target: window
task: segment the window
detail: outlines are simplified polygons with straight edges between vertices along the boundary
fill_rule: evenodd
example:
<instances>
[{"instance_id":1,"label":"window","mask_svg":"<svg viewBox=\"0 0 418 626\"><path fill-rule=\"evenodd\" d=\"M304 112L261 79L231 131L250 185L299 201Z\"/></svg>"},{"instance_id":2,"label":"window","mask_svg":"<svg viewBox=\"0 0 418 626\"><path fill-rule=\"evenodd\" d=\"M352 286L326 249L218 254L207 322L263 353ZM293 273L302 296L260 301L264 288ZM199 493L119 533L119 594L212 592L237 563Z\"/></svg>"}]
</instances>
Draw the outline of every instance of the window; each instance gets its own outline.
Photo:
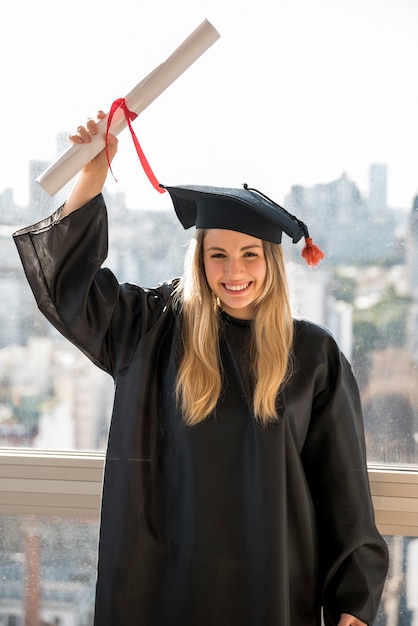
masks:
<instances>
[{"instance_id":1,"label":"window","mask_svg":"<svg viewBox=\"0 0 418 626\"><path fill-rule=\"evenodd\" d=\"M306 268L299 260L300 247L284 242L294 311L330 328L352 364L362 395L372 490L379 528L391 542L393 575L404 574L403 592L393 582L384 599L388 606L403 606L403 625L413 623L412 611L417 611L414 578L418 522L418 192L415 158L417 96L414 64L418 54L416 32L418 5L407 0L366 0L268 3L241 4L238 17L234 6L214 1L210 18L222 38L133 123L154 170L165 184L192 183L239 186L244 179L305 220L315 241L327 252L326 261L314 271ZM68 131L130 89L176 47L202 19L191 1L146 5L138 19L125 19L137 6L130 0L115 5L94 0L80 7L74 2L44 2L8 4L9 20L0 40L3 93L2 149L0 153L0 450L0 518L21 533L28 516L35 518L47 539L76 540L76 529L89 527L92 545L98 517L103 459L113 399L113 381L58 335L38 312L11 239L12 232L49 214L66 198L68 187L51 199L34 180L66 147ZM114 167L117 180L109 176L105 191L111 212L109 265L120 278L150 286L181 273L184 245L190 235L178 225L168 199L151 190L137 160L128 132L124 132ZM41 617L46 623L63 626L87 626L90 618L87 610L76 619L50 603ZM0 625L24 624L22 605L0 599ZM0 564L0 577L9 589L22 562Z\"/></svg>"}]
</instances>

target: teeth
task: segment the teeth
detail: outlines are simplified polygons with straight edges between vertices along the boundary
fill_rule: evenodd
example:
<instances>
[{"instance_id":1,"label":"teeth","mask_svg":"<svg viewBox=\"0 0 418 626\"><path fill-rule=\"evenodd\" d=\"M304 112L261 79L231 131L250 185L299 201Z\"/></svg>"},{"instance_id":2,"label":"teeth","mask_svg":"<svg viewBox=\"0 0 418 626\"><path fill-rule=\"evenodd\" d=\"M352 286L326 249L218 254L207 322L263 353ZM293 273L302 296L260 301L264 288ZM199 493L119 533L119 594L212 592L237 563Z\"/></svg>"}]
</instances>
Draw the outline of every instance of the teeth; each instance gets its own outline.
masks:
<instances>
[{"instance_id":1,"label":"teeth","mask_svg":"<svg viewBox=\"0 0 418 626\"><path fill-rule=\"evenodd\" d=\"M225 284L225 288L231 291L240 291L245 289L248 287L249 283L244 284L246 285L231 285Z\"/></svg>"}]
</instances>

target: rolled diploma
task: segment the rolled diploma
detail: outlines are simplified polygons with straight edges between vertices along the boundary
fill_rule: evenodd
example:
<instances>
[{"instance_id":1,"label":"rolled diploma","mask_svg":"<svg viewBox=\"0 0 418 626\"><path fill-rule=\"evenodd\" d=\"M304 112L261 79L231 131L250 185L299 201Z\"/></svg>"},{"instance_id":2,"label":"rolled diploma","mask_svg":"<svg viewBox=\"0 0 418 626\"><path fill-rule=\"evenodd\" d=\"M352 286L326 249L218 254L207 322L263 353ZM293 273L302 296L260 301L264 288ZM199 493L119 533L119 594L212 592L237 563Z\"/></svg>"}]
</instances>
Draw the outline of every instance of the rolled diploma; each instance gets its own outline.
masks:
<instances>
[{"instance_id":1,"label":"rolled diploma","mask_svg":"<svg viewBox=\"0 0 418 626\"><path fill-rule=\"evenodd\" d=\"M162 64L158 66L138 84L125 96L127 107L132 111L139 114L151 103L191 65L221 36L206 18ZM98 124L98 134L92 137L90 143L78 144L73 144L35 180L49 195L53 196L105 147L105 136L108 114ZM115 135L119 134L128 124L122 111L118 109L113 116L110 128L110 132Z\"/></svg>"}]
</instances>

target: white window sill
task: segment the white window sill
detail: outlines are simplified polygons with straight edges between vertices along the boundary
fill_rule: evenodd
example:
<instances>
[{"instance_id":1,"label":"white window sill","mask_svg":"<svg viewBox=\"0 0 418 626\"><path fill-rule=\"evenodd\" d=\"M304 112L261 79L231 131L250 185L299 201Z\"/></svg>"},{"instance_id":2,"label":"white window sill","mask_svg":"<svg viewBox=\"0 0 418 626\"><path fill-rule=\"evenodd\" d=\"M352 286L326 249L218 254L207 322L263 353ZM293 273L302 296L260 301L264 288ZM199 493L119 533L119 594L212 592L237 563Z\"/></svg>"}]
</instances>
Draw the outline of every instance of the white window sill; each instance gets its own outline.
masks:
<instances>
[{"instance_id":1,"label":"white window sill","mask_svg":"<svg viewBox=\"0 0 418 626\"><path fill-rule=\"evenodd\" d=\"M49 515L65 517L86 517L98 519L100 511L104 453L84 452L66 452L2 448L0 452L0 514L18 514ZM418 536L418 468L373 466L368 469L377 522L380 532L385 535Z\"/></svg>"}]
</instances>

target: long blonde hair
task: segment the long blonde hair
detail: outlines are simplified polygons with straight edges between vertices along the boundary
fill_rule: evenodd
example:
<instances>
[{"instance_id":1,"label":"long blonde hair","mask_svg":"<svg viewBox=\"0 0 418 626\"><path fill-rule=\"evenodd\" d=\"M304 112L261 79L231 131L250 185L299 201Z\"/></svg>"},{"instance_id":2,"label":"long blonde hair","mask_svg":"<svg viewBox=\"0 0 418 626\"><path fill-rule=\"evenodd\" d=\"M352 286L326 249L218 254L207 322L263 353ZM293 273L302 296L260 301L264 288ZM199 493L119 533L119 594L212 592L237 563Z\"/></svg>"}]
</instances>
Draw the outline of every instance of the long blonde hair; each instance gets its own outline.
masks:
<instances>
[{"instance_id":1,"label":"long blonde hair","mask_svg":"<svg viewBox=\"0 0 418 626\"><path fill-rule=\"evenodd\" d=\"M220 323L218 302L208 285L203 264L203 244L206 230L197 229L186 254L184 276L178 287L175 298L182 311L182 353L176 383L176 399L181 408L186 425L194 425L205 419L216 407L222 390L222 369L219 347ZM255 303L256 313L252 325L252 340L250 348L251 369L254 381L253 404L254 415L259 422L266 425L279 419L276 406L278 391L291 373L291 351L293 339L293 322L289 300L283 256L281 245L263 241L263 245L267 268L264 289Z\"/></svg>"}]
</instances>

